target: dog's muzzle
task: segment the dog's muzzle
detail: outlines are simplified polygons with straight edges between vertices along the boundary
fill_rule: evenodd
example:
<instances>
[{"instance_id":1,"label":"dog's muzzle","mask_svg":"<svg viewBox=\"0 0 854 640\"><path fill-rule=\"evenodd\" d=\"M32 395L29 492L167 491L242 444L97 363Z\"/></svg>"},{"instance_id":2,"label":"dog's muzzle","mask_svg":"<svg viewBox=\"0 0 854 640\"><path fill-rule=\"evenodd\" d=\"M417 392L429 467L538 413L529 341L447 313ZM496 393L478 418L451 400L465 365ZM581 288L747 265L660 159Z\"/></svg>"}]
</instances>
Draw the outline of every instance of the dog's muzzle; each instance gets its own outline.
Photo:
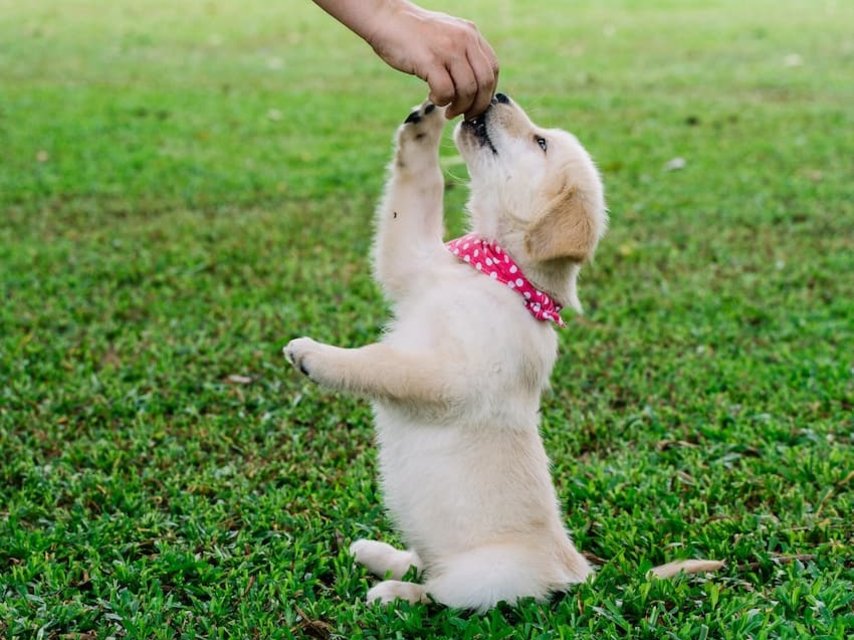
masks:
<instances>
[{"instance_id":1,"label":"dog's muzzle","mask_svg":"<svg viewBox=\"0 0 854 640\"><path fill-rule=\"evenodd\" d=\"M493 154L497 155L497 150L489 135L487 123L492 109L496 104L503 103L502 100L509 100L502 94L498 94L493 99L490 105L485 112L474 118L463 121L463 127L469 131L478 142L481 147L487 146Z\"/></svg>"},{"instance_id":2,"label":"dog's muzzle","mask_svg":"<svg viewBox=\"0 0 854 640\"><path fill-rule=\"evenodd\" d=\"M487 111L477 117L464 121L464 126L468 127L475 137L482 142L488 142L489 138L486 123L488 108Z\"/></svg>"}]
</instances>

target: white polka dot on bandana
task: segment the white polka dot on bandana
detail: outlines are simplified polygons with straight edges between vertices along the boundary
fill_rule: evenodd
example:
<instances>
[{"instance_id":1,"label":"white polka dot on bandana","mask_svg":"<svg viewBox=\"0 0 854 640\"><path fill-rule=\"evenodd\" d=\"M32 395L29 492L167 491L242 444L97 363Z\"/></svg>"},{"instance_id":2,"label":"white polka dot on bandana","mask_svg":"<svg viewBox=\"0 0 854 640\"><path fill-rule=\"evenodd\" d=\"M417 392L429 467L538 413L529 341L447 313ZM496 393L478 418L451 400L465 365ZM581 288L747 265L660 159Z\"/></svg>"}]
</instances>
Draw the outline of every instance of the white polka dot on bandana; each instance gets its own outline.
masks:
<instances>
[{"instance_id":1,"label":"white polka dot on bandana","mask_svg":"<svg viewBox=\"0 0 854 640\"><path fill-rule=\"evenodd\" d=\"M518 266L502 248L495 243L473 234L469 234L445 244L451 253L480 272L501 283L520 294L524 305L537 320L553 322L561 328L566 324L560 316L561 306L553 301L549 296L535 287L524 275Z\"/></svg>"}]
</instances>

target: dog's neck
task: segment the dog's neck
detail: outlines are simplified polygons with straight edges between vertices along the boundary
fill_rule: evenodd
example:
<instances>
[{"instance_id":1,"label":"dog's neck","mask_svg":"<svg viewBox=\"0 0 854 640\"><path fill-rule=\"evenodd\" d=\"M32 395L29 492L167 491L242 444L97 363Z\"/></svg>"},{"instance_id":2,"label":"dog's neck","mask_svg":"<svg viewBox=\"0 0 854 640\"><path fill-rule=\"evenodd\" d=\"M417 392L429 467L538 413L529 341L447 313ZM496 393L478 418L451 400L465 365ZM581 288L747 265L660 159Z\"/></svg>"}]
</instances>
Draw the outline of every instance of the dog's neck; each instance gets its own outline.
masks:
<instances>
[{"instance_id":1,"label":"dog's neck","mask_svg":"<svg viewBox=\"0 0 854 640\"><path fill-rule=\"evenodd\" d=\"M467 205L471 226L471 232L498 243L514 260L520 267L534 286L548 294L564 308L570 308L579 313L583 312L577 293L576 282L580 268L579 264L567 259L558 259L545 262L532 260L526 248L525 239L527 223L505 208L503 204L489 192L473 191Z\"/></svg>"},{"instance_id":2,"label":"dog's neck","mask_svg":"<svg viewBox=\"0 0 854 640\"><path fill-rule=\"evenodd\" d=\"M576 291L576 279L581 266L569 260L561 259L544 262L531 260L525 247L524 233L515 226L503 232L497 229L483 230L476 224L472 232L497 242L513 259L521 268L530 282L537 288L545 292L563 307L581 313L582 309Z\"/></svg>"},{"instance_id":3,"label":"dog's neck","mask_svg":"<svg viewBox=\"0 0 854 640\"><path fill-rule=\"evenodd\" d=\"M446 248L457 258L484 275L507 287L522 297L524 305L534 318L540 321L553 322L561 328L566 325L560 315L562 305L549 294L532 283L522 268L498 243L477 234L471 233L446 243Z\"/></svg>"},{"instance_id":4,"label":"dog's neck","mask_svg":"<svg viewBox=\"0 0 854 640\"><path fill-rule=\"evenodd\" d=\"M580 306L575 289L575 279L573 271L577 266L566 260L559 259L544 263L536 263L521 261L520 264L531 282L540 289L547 292L564 307L580 311Z\"/></svg>"}]
</instances>

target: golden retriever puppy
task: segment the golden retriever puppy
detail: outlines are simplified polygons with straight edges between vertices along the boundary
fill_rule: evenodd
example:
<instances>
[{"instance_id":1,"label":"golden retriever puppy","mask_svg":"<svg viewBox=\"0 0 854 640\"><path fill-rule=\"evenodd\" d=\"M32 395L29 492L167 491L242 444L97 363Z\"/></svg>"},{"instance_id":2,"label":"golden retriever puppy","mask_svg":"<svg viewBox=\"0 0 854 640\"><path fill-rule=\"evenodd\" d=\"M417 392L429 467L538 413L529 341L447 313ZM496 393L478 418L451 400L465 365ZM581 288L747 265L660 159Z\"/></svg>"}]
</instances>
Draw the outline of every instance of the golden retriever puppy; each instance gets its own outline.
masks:
<instances>
[{"instance_id":1,"label":"golden retriever puppy","mask_svg":"<svg viewBox=\"0 0 854 640\"><path fill-rule=\"evenodd\" d=\"M358 540L350 548L357 562L384 579L368 591L368 601L436 601L452 607L486 610L500 601L514 602L523 597L542 598L585 580L592 570L566 532L549 473L549 462L538 431L539 397L548 383L557 352L556 331L562 306L581 310L575 285L581 265L592 256L607 224L602 182L591 158L574 136L562 130L538 127L510 98L498 93L484 116L457 125L454 138L471 174L470 214L471 233L446 245L443 241L443 179L437 152L445 118L440 109L427 102L411 114L399 129L385 196L377 212L375 276L394 305L394 318L380 342L358 348L339 348L299 337L283 349L290 362L309 378L329 388L365 395L374 403L382 487L388 511L409 548L401 551L381 541ZM423 572L423 584L400 581L411 565Z\"/></svg>"}]
</instances>

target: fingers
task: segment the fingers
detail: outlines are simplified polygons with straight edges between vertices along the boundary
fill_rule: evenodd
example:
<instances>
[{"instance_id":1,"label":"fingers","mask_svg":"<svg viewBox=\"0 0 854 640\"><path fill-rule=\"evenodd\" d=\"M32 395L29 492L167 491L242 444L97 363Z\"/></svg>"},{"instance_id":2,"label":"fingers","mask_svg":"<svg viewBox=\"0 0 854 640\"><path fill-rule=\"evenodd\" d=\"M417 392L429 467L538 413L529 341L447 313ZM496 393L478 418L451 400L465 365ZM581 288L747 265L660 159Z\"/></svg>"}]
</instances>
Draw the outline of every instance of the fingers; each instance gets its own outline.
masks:
<instances>
[{"instance_id":1,"label":"fingers","mask_svg":"<svg viewBox=\"0 0 854 640\"><path fill-rule=\"evenodd\" d=\"M438 106L442 107L451 103L455 97L455 86L450 74L444 66L440 65L436 65L427 72L426 80L430 89L429 96L430 101Z\"/></svg>"},{"instance_id":2,"label":"fingers","mask_svg":"<svg viewBox=\"0 0 854 640\"><path fill-rule=\"evenodd\" d=\"M475 117L487 109L495 91L498 77L498 62L493 50L473 24L469 23L469 34L462 52L452 59L447 67L454 85L455 92L446 116L451 118L464 113L467 118Z\"/></svg>"},{"instance_id":3,"label":"fingers","mask_svg":"<svg viewBox=\"0 0 854 640\"><path fill-rule=\"evenodd\" d=\"M485 111L488 107L495 92L498 76L498 64L494 54L488 44L484 43L489 51L479 48L477 54L468 56L469 63L474 73L477 85L477 92L470 107L464 111L466 118L473 118Z\"/></svg>"},{"instance_id":4,"label":"fingers","mask_svg":"<svg viewBox=\"0 0 854 640\"><path fill-rule=\"evenodd\" d=\"M378 29L367 38L378 55L393 68L416 75L429 83L429 99L435 104L448 107L445 116L450 119L464 113L468 117L475 117L487 109L495 91L498 77L498 63L493 49L480 33L474 23L440 13L427 11L408 4L388 23L396 26L391 29Z\"/></svg>"},{"instance_id":5,"label":"fingers","mask_svg":"<svg viewBox=\"0 0 854 640\"><path fill-rule=\"evenodd\" d=\"M469 62L467 57L453 59L449 70L454 87L454 96L445 116L450 119L470 110L478 94L479 89L478 82L473 69Z\"/></svg>"}]
</instances>

